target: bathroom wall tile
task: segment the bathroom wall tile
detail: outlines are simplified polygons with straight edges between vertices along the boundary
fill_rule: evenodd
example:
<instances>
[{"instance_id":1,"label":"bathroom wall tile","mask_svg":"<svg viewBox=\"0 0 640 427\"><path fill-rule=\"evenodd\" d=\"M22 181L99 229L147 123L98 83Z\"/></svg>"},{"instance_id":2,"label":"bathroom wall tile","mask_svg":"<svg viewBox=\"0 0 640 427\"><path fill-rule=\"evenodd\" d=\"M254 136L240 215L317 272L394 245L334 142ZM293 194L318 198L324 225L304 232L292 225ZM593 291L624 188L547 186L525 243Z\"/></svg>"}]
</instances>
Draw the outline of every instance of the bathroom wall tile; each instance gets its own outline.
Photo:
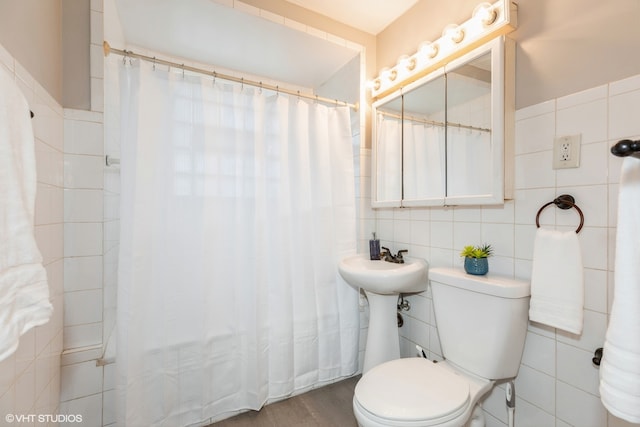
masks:
<instances>
[{"instance_id":1,"label":"bathroom wall tile","mask_svg":"<svg viewBox=\"0 0 640 427\"><path fill-rule=\"evenodd\" d=\"M450 249L453 247L453 223L450 221L432 221L430 230L431 242L431 246L435 248L439 248Z\"/></svg>"},{"instance_id":2,"label":"bathroom wall tile","mask_svg":"<svg viewBox=\"0 0 640 427\"><path fill-rule=\"evenodd\" d=\"M504 205L493 206L491 205L487 206L483 206L481 210L481 221L484 223L514 223L515 207L515 200L508 200L510 201L505 201Z\"/></svg>"},{"instance_id":3,"label":"bathroom wall tile","mask_svg":"<svg viewBox=\"0 0 640 427\"><path fill-rule=\"evenodd\" d=\"M599 378L599 368L592 363L593 351L588 351L562 343L558 343L557 350L557 379L591 394L598 396Z\"/></svg>"},{"instance_id":4,"label":"bathroom wall tile","mask_svg":"<svg viewBox=\"0 0 640 427\"><path fill-rule=\"evenodd\" d=\"M481 238L483 243L487 243L491 244L494 250L494 255L499 256L510 257L514 257L514 224L508 224L486 223L482 225L482 234Z\"/></svg>"},{"instance_id":5,"label":"bathroom wall tile","mask_svg":"<svg viewBox=\"0 0 640 427\"><path fill-rule=\"evenodd\" d=\"M431 317L431 299L425 297L423 293L409 295L405 296L405 300L409 302L411 308L407 311L403 311L403 315L404 314L424 323L429 324Z\"/></svg>"},{"instance_id":6,"label":"bathroom wall tile","mask_svg":"<svg viewBox=\"0 0 640 427\"><path fill-rule=\"evenodd\" d=\"M64 156L65 169L64 182L65 188L86 189L102 189L103 185L103 170L104 160L102 156L76 155L70 154Z\"/></svg>"},{"instance_id":7,"label":"bathroom wall tile","mask_svg":"<svg viewBox=\"0 0 640 427\"><path fill-rule=\"evenodd\" d=\"M111 363L103 367L103 390L106 391L110 390L114 390L115 388L116 363Z\"/></svg>"},{"instance_id":8,"label":"bathroom wall tile","mask_svg":"<svg viewBox=\"0 0 640 427\"><path fill-rule=\"evenodd\" d=\"M607 270L607 253L608 241L607 228L601 227L584 227L578 235L582 251L583 267L603 270Z\"/></svg>"},{"instance_id":9,"label":"bathroom wall tile","mask_svg":"<svg viewBox=\"0 0 640 427\"><path fill-rule=\"evenodd\" d=\"M544 151L516 156L515 161L515 189L546 188L555 186L555 173L549 171L552 164L552 150Z\"/></svg>"},{"instance_id":10,"label":"bathroom wall tile","mask_svg":"<svg viewBox=\"0 0 640 427\"><path fill-rule=\"evenodd\" d=\"M430 267L452 267L454 264L454 251L451 249L438 248L432 246L430 251L431 255L429 261ZM456 260L458 258L457 253L455 253Z\"/></svg>"},{"instance_id":11,"label":"bathroom wall tile","mask_svg":"<svg viewBox=\"0 0 640 427\"><path fill-rule=\"evenodd\" d=\"M83 424L95 426L102 426L102 393L101 393L67 401L63 401L60 405L60 414L73 414L82 416ZM62 422L59 427L77 427L78 423Z\"/></svg>"},{"instance_id":12,"label":"bathroom wall tile","mask_svg":"<svg viewBox=\"0 0 640 427\"><path fill-rule=\"evenodd\" d=\"M481 220L481 208L472 206L455 206L453 212L453 222L474 222L479 223Z\"/></svg>"},{"instance_id":13,"label":"bathroom wall tile","mask_svg":"<svg viewBox=\"0 0 640 427\"><path fill-rule=\"evenodd\" d=\"M479 245L483 243L482 230L477 222L470 223L466 222L453 222L453 249L460 252L464 246L471 245Z\"/></svg>"},{"instance_id":14,"label":"bathroom wall tile","mask_svg":"<svg viewBox=\"0 0 640 427\"><path fill-rule=\"evenodd\" d=\"M556 105L556 100L551 100L549 101L543 102L536 104L523 108L516 110L515 114L515 118L516 122L537 116L546 114L551 113L555 113Z\"/></svg>"},{"instance_id":15,"label":"bathroom wall tile","mask_svg":"<svg viewBox=\"0 0 640 427\"><path fill-rule=\"evenodd\" d=\"M516 190L515 195L514 216L516 224L527 224L534 225L535 223L537 214L541 207L553 200L557 197L555 188L543 188L539 189L528 189ZM543 209L539 217L539 221L541 225L551 225L555 224L555 219L556 209Z\"/></svg>"},{"instance_id":16,"label":"bathroom wall tile","mask_svg":"<svg viewBox=\"0 0 640 427\"><path fill-rule=\"evenodd\" d=\"M551 376L523 365L522 364L515 382L517 395L523 399L549 413L554 413L556 401L555 396L555 379Z\"/></svg>"},{"instance_id":17,"label":"bathroom wall tile","mask_svg":"<svg viewBox=\"0 0 640 427\"><path fill-rule=\"evenodd\" d=\"M115 423L116 421L116 394L115 390L111 390L103 392L102 418L102 422L104 426Z\"/></svg>"},{"instance_id":18,"label":"bathroom wall tile","mask_svg":"<svg viewBox=\"0 0 640 427\"><path fill-rule=\"evenodd\" d=\"M522 358L522 363L527 366L550 376L556 376L556 342L554 338L541 335L528 331L526 338L524 350Z\"/></svg>"},{"instance_id":19,"label":"bathroom wall tile","mask_svg":"<svg viewBox=\"0 0 640 427\"><path fill-rule=\"evenodd\" d=\"M406 219L401 220L393 220L393 239L395 242L395 251L406 248L406 246L410 244L412 239L411 234L411 222Z\"/></svg>"},{"instance_id":20,"label":"bathroom wall tile","mask_svg":"<svg viewBox=\"0 0 640 427\"><path fill-rule=\"evenodd\" d=\"M430 244L430 224L428 221L416 220L412 220L410 225L411 231L410 230L411 235L410 242L412 245L429 246Z\"/></svg>"},{"instance_id":21,"label":"bathroom wall tile","mask_svg":"<svg viewBox=\"0 0 640 427\"><path fill-rule=\"evenodd\" d=\"M580 134L582 145L594 142L598 142L607 140L607 113L608 103L606 99L600 99L586 104L581 104L564 109L558 110L557 115L556 136L576 135Z\"/></svg>"},{"instance_id":22,"label":"bathroom wall tile","mask_svg":"<svg viewBox=\"0 0 640 427\"><path fill-rule=\"evenodd\" d=\"M64 259L64 269L65 273L64 288L66 292L82 290L97 289L102 289L103 271L103 258L100 256L88 256L86 257L68 257Z\"/></svg>"},{"instance_id":23,"label":"bathroom wall tile","mask_svg":"<svg viewBox=\"0 0 640 427\"><path fill-rule=\"evenodd\" d=\"M83 256L94 256L102 254L102 248L103 232L102 223L66 223L64 227L64 253L66 257Z\"/></svg>"},{"instance_id":24,"label":"bathroom wall tile","mask_svg":"<svg viewBox=\"0 0 640 427\"><path fill-rule=\"evenodd\" d=\"M19 372L14 385L15 395L15 412L21 414L29 414L31 409L35 406L35 363L32 361L26 365L23 370Z\"/></svg>"},{"instance_id":25,"label":"bathroom wall tile","mask_svg":"<svg viewBox=\"0 0 640 427\"><path fill-rule=\"evenodd\" d=\"M508 416L505 401L505 391L503 386L496 385L481 401L482 408L486 416L488 415L495 419L498 424L493 424L504 427L508 420ZM486 421L487 426L491 425L488 417Z\"/></svg>"},{"instance_id":26,"label":"bathroom wall tile","mask_svg":"<svg viewBox=\"0 0 640 427\"><path fill-rule=\"evenodd\" d=\"M97 345L101 345L103 340L103 325L101 321L97 323L88 323L64 327L63 344L64 349L75 349ZM97 312L101 311L99 306L92 308Z\"/></svg>"},{"instance_id":27,"label":"bathroom wall tile","mask_svg":"<svg viewBox=\"0 0 640 427\"><path fill-rule=\"evenodd\" d=\"M63 402L102 392L102 367L97 367L94 360L84 362L72 365L62 366L61 371L61 392L60 399Z\"/></svg>"},{"instance_id":28,"label":"bathroom wall tile","mask_svg":"<svg viewBox=\"0 0 640 427\"><path fill-rule=\"evenodd\" d=\"M609 98L609 114L608 118L609 126L609 139L614 140L635 137L633 136L640 135L640 123L638 120L636 107L640 102L640 90L633 90L635 91L620 93L620 94Z\"/></svg>"},{"instance_id":29,"label":"bathroom wall tile","mask_svg":"<svg viewBox=\"0 0 640 427\"><path fill-rule=\"evenodd\" d=\"M91 77L90 81L91 89L91 110L93 111L102 112L104 108L104 83L102 78Z\"/></svg>"},{"instance_id":30,"label":"bathroom wall tile","mask_svg":"<svg viewBox=\"0 0 640 427\"><path fill-rule=\"evenodd\" d=\"M519 427L530 427L555 426L555 416L528 402L519 396L516 397L516 407L514 424Z\"/></svg>"},{"instance_id":31,"label":"bathroom wall tile","mask_svg":"<svg viewBox=\"0 0 640 427\"><path fill-rule=\"evenodd\" d=\"M606 227L608 220L608 186L604 184L598 185L579 186L562 188L562 192L573 196L577 204L584 214L584 226ZM556 215L557 225L573 226L577 227L580 221L578 212L574 209L557 210Z\"/></svg>"},{"instance_id":32,"label":"bathroom wall tile","mask_svg":"<svg viewBox=\"0 0 640 427\"><path fill-rule=\"evenodd\" d=\"M604 313L599 313L588 310L584 310L584 321L582 334L578 336L564 331L558 330L558 341L564 343L577 347L592 353L594 352L596 348L602 347L605 338L607 322L607 317Z\"/></svg>"},{"instance_id":33,"label":"bathroom wall tile","mask_svg":"<svg viewBox=\"0 0 640 427\"><path fill-rule=\"evenodd\" d=\"M609 83L609 96L612 97L618 95L622 93L631 91L640 90L640 74L613 82Z\"/></svg>"},{"instance_id":34,"label":"bathroom wall tile","mask_svg":"<svg viewBox=\"0 0 640 427\"><path fill-rule=\"evenodd\" d=\"M103 47L100 45L90 45L90 76L101 79L104 78L104 62Z\"/></svg>"},{"instance_id":35,"label":"bathroom wall tile","mask_svg":"<svg viewBox=\"0 0 640 427\"><path fill-rule=\"evenodd\" d=\"M103 192L99 190L71 189L64 189L64 222L102 222L103 218Z\"/></svg>"},{"instance_id":36,"label":"bathroom wall tile","mask_svg":"<svg viewBox=\"0 0 640 427\"><path fill-rule=\"evenodd\" d=\"M104 156L103 127L102 123L90 121L64 119L65 154L84 154L100 156Z\"/></svg>"},{"instance_id":37,"label":"bathroom wall tile","mask_svg":"<svg viewBox=\"0 0 640 427\"><path fill-rule=\"evenodd\" d=\"M607 307L607 272L603 270L598 270L586 268L584 270L584 277L585 299L584 305L585 309L605 314L608 312Z\"/></svg>"},{"instance_id":38,"label":"bathroom wall tile","mask_svg":"<svg viewBox=\"0 0 640 427\"><path fill-rule=\"evenodd\" d=\"M37 182L46 184L57 187L62 187L63 181L63 173L64 161L63 154L59 151L37 139L35 145L35 151L37 170Z\"/></svg>"},{"instance_id":39,"label":"bathroom wall tile","mask_svg":"<svg viewBox=\"0 0 640 427\"><path fill-rule=\"evenodd\" d=\"M454 208L450 207L432 207L430 213L431 217L431 221L453 221L453 216Z\"/></svg>"},{"instance_id":40,"label":"bathroom wall tile","mask_svg":"<svg viewBox=\"0 0 640 427\"><path fill-rule=\"evenodd\" d=\"M543 151L550 150L553 148L553 144L555 133L555 112L549 112L547 113L516 121L515 125L516 131L515 148L515 154L518 155Z\"/></svg>"},{"instance_id":41,"label":"bathroom wall tile","mask_svg":"<svg viewBox=\"0 0 640 427\"><path fill-rule=\"evenodd\" d=\"M102 322L102 289L94 289L94 290L67 292L65 294L65 301L64 312L65 326L70 326Z\"/></svg>"},{"instance_id":42,"label":"bathroom wall tile","mask_svg":"<svg viewBox=\"0 0 640 427\"><path fill-rule=\"evenodd\" d=\"M606 184L608 179L607 175L608 157L610 156L608 143L604 142L589 144L582 144L580 158L580 168L562 169L557 170L557 187L577 186Z\"/></svg>"},{"instance_id":43,"label":"bathroom wall tile","mask_svg":"<svg viewBox=\"0 0 640 427\"><path fill-rule=\"evenodd\" d=\"M585 392L558 380L557 385L557 410L556 415L560 419L575 427L600 427L606 425L606 411L598 397Z\"/></svg>"},{"instance_id":44,"label":"bathroom wall tile","mask_svg":"<svg viewBox=\"0 0 640 427\"><path fill-rule=\"evenodd\" d=\"M515 230L514 241L515 250L514 257L520 259L533 260L533 254L534 244L537 228L533 225L514 225Z\"/></svg>"},{"instance_id":45,"label":"bathroom wall tile","mask_svg":"<svg viewBox=\"0 0 640 427\"><path fill-rule=\"evenodd\" d=\"M558 110L568 109L572 107L579 106L597 101L606 99L608 95L608 85L602 85L582 91L558 98L556 106Z\"/></svg>"}]
</instances>

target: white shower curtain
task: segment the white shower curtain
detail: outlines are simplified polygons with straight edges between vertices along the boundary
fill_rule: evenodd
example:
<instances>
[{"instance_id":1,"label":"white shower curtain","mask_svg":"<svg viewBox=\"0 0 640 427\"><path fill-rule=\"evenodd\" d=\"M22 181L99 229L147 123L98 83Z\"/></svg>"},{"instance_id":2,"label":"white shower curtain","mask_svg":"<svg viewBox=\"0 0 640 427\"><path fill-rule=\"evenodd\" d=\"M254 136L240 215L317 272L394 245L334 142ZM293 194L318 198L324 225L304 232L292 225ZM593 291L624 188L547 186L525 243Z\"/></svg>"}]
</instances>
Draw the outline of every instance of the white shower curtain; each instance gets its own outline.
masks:
<instances>
[{"instance_id":1,"label":"white shower curtain","mask_svg":"<svg viewBox=\"0 0 640 427\"><path fill-rule=\"evenodd\" d=\"M336 269L339 258L356 250L353 152L348 108L329 107L274 93L171 72L135 61L121 67L121 221L117 311L117 414L119 426L187 426L239 410L260 408L264 403L355 373L358 365L358 292L342 281Z\"/></svg>"}]
</instances>

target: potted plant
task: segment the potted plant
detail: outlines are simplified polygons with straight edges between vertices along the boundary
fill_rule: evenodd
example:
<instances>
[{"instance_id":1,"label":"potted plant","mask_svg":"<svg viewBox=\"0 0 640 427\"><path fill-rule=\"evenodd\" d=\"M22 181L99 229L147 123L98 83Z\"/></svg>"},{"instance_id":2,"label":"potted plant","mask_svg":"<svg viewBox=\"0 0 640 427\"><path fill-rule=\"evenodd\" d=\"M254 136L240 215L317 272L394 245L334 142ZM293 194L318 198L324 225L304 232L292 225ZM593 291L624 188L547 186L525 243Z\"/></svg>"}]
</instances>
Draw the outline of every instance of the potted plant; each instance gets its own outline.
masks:
<instances>
[{"instance_id":1,"label":"potted plant","mask_svg":"<svg viewBox=\"0 0 640 427\"><path fill-rule=\"evenodd\" d=\"M460 254L460 256L465 258L464 265L465 270L468 274L479 275L487 274L488 270L488 258L493 254L493 250L490 244L484 244L480 246L474 246L470 245L464 247Z\"/></svg>"}]
</instances>

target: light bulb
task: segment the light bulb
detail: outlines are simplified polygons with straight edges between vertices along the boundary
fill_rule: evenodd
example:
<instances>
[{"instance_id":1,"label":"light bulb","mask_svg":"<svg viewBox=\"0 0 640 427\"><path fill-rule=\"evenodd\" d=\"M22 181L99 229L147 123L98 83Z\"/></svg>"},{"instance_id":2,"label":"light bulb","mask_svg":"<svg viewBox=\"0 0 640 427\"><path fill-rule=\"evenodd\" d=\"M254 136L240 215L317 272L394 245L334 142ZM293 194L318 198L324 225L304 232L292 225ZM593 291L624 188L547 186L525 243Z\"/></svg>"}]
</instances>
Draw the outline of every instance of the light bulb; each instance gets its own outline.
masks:
<instances>
[{"instance_id":1,"label":"light bulb","mask_svg":"<svg viewBox=\"0 0 640 427\"><path fill-rule=\"evenodd\" d=\"M416 59L415 57L411 57L408 55L402 55L398 60L397 64L399 67L404 68L410 71L414 70L416 66Z\"/></svg>"},{"instance_id":2,"label":"light bulb","mask_svg":"<svg viewBox=\"0 0 640 427\"><path fill-rule=\"evenodd\" d=\"M484 2L475 7L472 17L481 21L483 25L488 26L495 22L497 18L497 11L490 3Z\"/></svg>"},{"instance_id":3,"label":"light bulb","mask_svg":"<svg viewBox=\"0 0 640 427\"><path fill-rule=\"evenodd\" d=\"M427 41L420 44L419 49L420 54L425 55L429 58L433 58L438 55L439 51L439 45L436 43L428 41Z\"/></svg>"},{"instance_id":4,"label":"light bulb","mask_svg":"<svg viewBox=\"0 0 640 427\"><path fill-rule=\"evenodd\" d=\"M379 90L381 86L381 83L380 79L375 79L367 82L366 87L370 89L375 91Z\"/></svg>"},{"instance_id":5,"label":"light bulb","mask_svg":"<svg viewBox=\"0 0 640 427\"><path fill-rule=\"evenodd\" d=\"M448 24L443 31L443 36L449 38L456 43L460 43L464 39L465 35L464 29L456 24Z\"/></svg>"}]
</instances>

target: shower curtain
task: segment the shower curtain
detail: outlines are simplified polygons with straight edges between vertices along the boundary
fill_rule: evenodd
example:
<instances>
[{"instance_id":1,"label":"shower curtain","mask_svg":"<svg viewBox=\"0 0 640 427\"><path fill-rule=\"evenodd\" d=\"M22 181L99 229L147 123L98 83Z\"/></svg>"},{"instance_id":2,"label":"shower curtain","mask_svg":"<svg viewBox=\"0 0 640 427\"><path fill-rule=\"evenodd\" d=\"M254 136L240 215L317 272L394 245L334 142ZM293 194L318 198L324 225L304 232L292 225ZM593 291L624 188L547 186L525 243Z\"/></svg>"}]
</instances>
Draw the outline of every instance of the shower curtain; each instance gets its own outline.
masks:
<instances>
[{"instance_id":1,"label":"shower curtain","mask_svg":"<svg viewBox=\"0 0 640 427\"><path fill-rule=\"evenodd\" d=\"M358 365L358 293L341 280L336 268L339 258L356 251L353 151L349 113L347 107L329 107L278 94L161 69L145 62L125 61L120 66L121 108L121 220L117 310L116 403L119 426L186 426L221 417L241 409L259 409L263 404L356 373Z\"/></svg>"}]
</instances>

